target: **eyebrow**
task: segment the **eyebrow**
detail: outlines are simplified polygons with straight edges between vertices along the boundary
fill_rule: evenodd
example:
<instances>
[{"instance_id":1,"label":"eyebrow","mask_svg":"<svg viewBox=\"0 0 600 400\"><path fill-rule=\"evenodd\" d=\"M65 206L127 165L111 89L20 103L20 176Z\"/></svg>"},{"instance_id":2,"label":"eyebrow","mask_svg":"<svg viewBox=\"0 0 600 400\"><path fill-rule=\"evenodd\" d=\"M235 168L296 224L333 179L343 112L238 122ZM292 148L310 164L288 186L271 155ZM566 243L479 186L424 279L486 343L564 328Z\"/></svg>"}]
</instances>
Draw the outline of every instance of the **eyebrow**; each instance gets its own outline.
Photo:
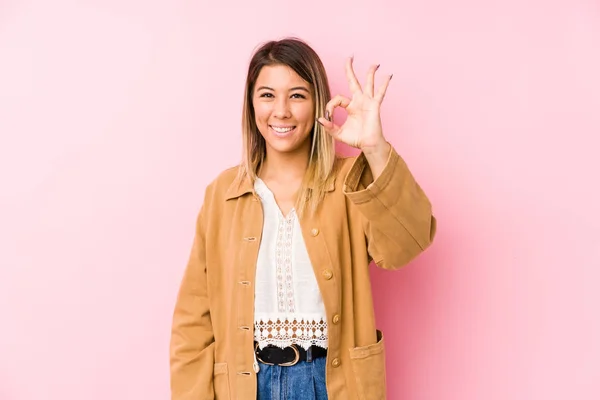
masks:
<instances>
[{"instance_id":1,"label":"eyebrow","mask_svg":"<svg viewBox=\"0 0 600 400\"><path fill-rule=\"evenodd\" d=\"M289 91L300 90L310 93L310 91L305 87L301 86L297 86L290 89ZM266 86L261 86L255 90L258 90L256 91L263 90L268 90L275 91L274 89Z\"/></svg>"}]
</instances>

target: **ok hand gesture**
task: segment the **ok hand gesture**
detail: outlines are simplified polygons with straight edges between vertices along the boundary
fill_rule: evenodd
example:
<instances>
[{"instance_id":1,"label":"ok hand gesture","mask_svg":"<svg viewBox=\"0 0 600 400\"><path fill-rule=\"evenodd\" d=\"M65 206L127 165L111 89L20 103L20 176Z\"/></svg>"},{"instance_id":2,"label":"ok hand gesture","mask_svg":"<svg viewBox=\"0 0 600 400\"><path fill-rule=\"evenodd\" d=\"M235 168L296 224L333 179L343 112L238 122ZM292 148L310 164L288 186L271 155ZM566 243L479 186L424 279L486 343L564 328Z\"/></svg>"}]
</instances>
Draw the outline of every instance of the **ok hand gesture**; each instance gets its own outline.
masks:
<instances>
[{"instance_id":1,"label":"ok hand gesture","mask_svg":"<svg viewBox=\"0 0 600 400\"><path fill-rule=\"evenodd\" d=\"M375 73L380 65L373 65L369 70L364 88L360 84L353 70L353 57L349 57L346 62L346 74L352 96L351 100L341 95L334 96L326 106L326 118L318 118L318 122L323 125L326 131L336 139L350 146L360 149L366 154L377 152L386 147L387 143L383 135L380 114L380 107L382 103L392 76L388 76L376 92L374 87ZM332 120L333 111L337 106L345 109L348 115L345 123L341 126L336 125Z\"/></svg>"}]
</instances>

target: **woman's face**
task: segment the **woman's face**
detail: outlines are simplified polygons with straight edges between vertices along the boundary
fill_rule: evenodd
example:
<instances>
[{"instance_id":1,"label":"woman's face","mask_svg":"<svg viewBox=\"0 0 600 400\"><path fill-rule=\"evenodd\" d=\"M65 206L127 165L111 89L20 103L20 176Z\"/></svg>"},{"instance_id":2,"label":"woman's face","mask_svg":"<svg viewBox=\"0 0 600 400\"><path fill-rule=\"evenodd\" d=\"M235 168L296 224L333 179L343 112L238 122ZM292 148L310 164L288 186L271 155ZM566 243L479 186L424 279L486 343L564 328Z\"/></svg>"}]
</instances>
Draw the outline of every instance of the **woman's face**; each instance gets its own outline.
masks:
<instances>
[{"instance_id":1,"label":"woman's face","mask_svg":"<svg viewBox=\"0 0 600 400\"><path fill-rule=\"evenodd\" d=\"M267 155L271 152L288 153L303 151L309 152L310 145L310 135L315 122L314 101L313 91L310 84L302 79L298 74L289 67L284 65L274 65L262 67L257 79L253 95L253 102L256 124L267 144Z\"/></svg>"}]
</instances>

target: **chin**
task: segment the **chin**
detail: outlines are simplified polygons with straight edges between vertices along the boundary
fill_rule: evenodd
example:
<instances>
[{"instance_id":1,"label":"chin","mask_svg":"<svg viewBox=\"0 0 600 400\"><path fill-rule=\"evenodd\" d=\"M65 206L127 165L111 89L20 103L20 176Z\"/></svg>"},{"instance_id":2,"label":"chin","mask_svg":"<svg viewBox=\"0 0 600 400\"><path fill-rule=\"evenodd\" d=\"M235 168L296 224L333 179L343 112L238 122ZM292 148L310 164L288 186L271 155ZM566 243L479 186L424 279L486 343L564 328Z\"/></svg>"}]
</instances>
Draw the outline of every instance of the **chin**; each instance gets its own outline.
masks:
<instances>
[{"instance_id":1,"label":"chin","mask_svg":"<svg viewBox=\"0 0 600 400\"><path fill-rule=\"evenodd\" d=\"M289 145L273 143L268 143L268 147L273 151L277 153L293 153L298 151L304 146L298 145Z\"/></svg>"},{"instance_id":2,"label":"chin","mask_svg":"<svg viewBox=\"0 0 600 400\"><path fill-rule=\"evenodd\" d=\"M273 151L280 153L293 153L303 151L310 149L310 142L309 137L300 142L286 143L279 140L273 140L267 141L267 146Z\"/></svg>"}]
</instances>

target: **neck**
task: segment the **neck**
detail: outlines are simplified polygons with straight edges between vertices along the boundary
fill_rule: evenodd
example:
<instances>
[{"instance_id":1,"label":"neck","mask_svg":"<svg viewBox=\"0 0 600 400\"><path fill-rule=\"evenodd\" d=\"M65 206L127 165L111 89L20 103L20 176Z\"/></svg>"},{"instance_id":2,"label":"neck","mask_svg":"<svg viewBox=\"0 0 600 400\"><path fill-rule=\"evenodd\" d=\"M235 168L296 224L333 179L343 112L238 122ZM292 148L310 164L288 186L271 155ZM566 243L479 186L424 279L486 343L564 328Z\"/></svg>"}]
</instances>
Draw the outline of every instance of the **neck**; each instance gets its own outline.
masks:
<instances>
[{"instance_id":1,"label":"neck","mask_svg":"<svg viewBox=\"0 0 600 400\"><path fill-rule=\"evenodd\" d=\"M302 148L295 152L285 153L277 152L267 147L267 152L264 164L261 169L260 174L261 178L271 179L279 181L294 181L298 179L303 179L308 166L310 151L310 145L307 149Z\"/></svg>"}]
</instances>

